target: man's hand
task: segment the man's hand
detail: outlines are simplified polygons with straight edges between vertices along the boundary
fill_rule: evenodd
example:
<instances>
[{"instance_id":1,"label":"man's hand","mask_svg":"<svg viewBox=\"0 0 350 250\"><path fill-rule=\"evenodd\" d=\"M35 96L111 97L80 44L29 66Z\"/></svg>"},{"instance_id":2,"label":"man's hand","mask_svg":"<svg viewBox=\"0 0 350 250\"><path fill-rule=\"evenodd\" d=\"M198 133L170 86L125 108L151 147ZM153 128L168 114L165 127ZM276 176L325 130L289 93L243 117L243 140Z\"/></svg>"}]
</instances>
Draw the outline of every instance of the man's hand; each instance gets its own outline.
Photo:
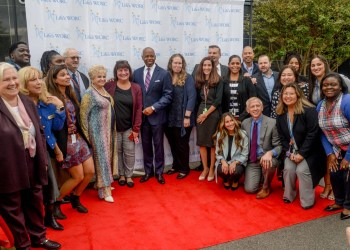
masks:
<instances>
[{"instance_id":1,"label":"man's hand","mask_svg":"<svg viewBox=\"0 0 350 250\"><path fill-rule=\"evenodd\" d=\"M266 171L267 169L272 167L272 163L273 153L272 151L270 151L266 152L261 158L260 160L260 164Z\"/></svg>"},{"instance_id":2,"label":"man's hand","mask_svg":"<svg viewBox=\"0 0 350 250\"><path fill-rule=\"evenodd\" d=\"M152 107L148 107L143 110L143 114L147 116L152 115L154 113L154 109L153 111Z\"/></svg>"}]
</instances>

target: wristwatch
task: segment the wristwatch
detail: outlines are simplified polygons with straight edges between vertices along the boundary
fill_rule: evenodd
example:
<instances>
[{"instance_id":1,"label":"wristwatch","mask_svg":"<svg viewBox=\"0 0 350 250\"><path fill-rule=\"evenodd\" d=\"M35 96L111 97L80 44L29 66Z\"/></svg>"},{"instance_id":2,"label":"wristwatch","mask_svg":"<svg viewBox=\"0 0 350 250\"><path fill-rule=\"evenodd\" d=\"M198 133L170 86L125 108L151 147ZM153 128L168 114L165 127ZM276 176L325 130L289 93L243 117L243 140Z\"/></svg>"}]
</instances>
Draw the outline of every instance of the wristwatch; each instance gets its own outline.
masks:
<instances>
[{"instance_id":1,"label":"wristwatch","mask_svg":"<svg viewBox=\"0 0 350 250\"><path fill-rule=\"evenodd\" d=\"M152 105L151 107L154 112L155 110L155 109Z\"/></svg>"},{"instance_id":2,"label":"wristwatch","mask_svg":"<svg viewBox=\"0 0 350 250\"><path fill-rule=\"evenodd\" d=\"M60 112L64 111L65 107L63 106L60 107L56 109L58 110L56 111Z\"/></svg>"},{"instance_id":3,"label":"wristwatch","mask_svg":"<svg viewBox=\"0 0 350 250\"><path fill-rule=\"evenodd\" d=\"M186 116L185 114L184 118L186 119L190 119L190 116Z\"/></svg>"}]
</instances>

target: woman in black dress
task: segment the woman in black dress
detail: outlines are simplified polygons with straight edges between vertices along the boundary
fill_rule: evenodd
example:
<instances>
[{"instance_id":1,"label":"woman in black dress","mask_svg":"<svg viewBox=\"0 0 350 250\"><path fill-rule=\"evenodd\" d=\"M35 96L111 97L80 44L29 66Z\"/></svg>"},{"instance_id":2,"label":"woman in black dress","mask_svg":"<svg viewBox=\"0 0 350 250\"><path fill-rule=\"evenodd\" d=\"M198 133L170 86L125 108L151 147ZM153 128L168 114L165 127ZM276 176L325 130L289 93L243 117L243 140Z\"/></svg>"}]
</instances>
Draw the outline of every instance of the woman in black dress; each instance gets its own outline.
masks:
<instances>
[{"instance_id":1,"label":"woman in black dress","mask_svg":"<svg viewBox=\"0 0 350 250\"><path fill-rule=\"evenodd\" d=\"M212 138L216 130L217 125L220 118L221 108L220 103L221 105L223 90L223 83L218 75L216 67L211 57L206 57L201 60L201 62L195 74L195 80L198 96L197 101L198 99L199 105L197 115L197 144L200 148L200 154L203 167L203 171L198 180L204 180L208 174L207 180L210 181L214 180L215 149L214 142ZM210 148L210 167L208 167L208 153L207 148Z\"/></svg>"}]
</instances>

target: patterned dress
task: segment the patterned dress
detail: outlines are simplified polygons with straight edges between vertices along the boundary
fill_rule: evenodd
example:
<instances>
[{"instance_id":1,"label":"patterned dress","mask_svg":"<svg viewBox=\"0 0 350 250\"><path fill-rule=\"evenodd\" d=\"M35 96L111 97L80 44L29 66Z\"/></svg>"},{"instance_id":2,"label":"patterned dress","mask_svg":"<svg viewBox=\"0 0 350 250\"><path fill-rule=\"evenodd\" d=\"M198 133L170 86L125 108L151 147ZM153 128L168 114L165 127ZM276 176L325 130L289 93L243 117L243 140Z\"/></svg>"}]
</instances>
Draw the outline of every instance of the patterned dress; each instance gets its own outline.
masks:
<instances>
[{"instance_id":1,"label":"patterned dress","mask_svg":"<svg viewBox=\"0 0 350 250\"><path fill-rule=\"evenodd\" d=\"M99 190L99 197L102 199L111 195L111 184L113 181L113 175L117 175L117 150L116 129L114 119L113 98L105 92L108 96L104 96L93 87L91 85L82 97L80 116L82 130L92 146L94 163L95 163L96 181L96 185Z\"/></svg>"}]
</instances>

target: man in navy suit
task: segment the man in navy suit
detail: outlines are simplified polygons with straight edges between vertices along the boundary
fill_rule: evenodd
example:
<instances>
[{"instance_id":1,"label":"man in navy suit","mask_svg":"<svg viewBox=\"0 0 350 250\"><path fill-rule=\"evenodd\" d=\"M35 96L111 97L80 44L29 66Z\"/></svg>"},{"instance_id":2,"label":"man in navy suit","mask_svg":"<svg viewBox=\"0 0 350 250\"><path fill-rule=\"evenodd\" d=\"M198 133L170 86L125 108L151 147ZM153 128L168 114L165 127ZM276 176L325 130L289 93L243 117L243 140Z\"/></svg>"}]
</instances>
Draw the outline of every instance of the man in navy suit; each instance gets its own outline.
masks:
<instances>
[{"instance_id":1,"label":"man in navy suit","mask_svg":"<svg viewBox=\"0 0 350 250\"><path fill-rule=\"evenodd\" d=\"M166 107L172 102L172 93L173 89L171 76L169 72L155 64L156 55L153 49L147 46L142 53L142 58L145 64L146 65L134 71L133 77L133 81L139 84L141 87L143 95L143 121L141 131L145 174L140 180L141 183L149 180L155 174L157 180L160 184L164 184L165 182L163 175L164 165L164 154L163 137L164 125L167 121ZM153 153L152 141L153 141L154 151ZM153 166L153 160L154 158L155 166Z\"/></svg>"}]
</instances>

